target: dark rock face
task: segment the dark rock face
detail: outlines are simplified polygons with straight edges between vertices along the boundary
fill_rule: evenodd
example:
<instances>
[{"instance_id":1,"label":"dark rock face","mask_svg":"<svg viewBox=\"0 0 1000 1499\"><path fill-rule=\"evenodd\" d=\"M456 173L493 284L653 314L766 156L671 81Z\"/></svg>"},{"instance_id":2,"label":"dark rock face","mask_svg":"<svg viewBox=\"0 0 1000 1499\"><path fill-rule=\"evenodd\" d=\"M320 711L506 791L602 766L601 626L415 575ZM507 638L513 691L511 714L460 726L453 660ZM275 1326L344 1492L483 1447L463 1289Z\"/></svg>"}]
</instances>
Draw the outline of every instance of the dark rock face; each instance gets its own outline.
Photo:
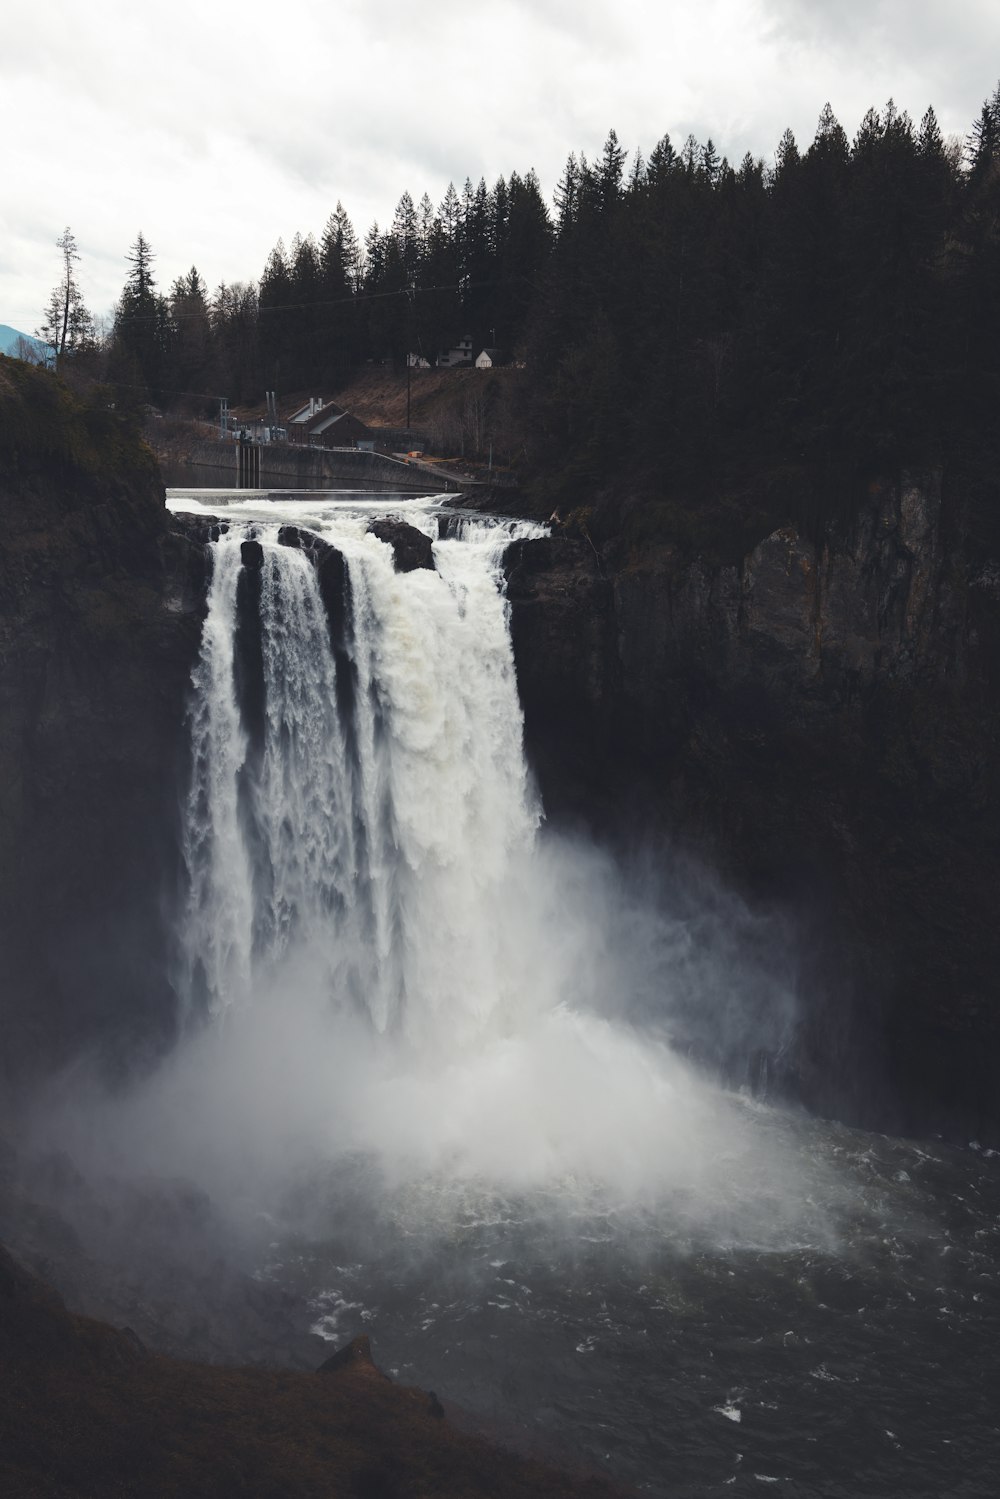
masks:
<instances>
[{"instance_id":1,"label":"dark rock face","mask_svg":"<svg viewBox=\"0 0 1000 1499\"><path fill-rule=\"evenodd\" d=\"M796 1064L802 1092L816 1107L889 1127L944 1127L966 1135L1000 1127L1000 1007L995 1000L1000 948L995 896L1000 887L1000 567L964 556L960 543L941 537L938 484L930 478L874 494L850 537L818 547L791 529L774 532L735 568L683 561L665 545L636 550L559 537L514 545L507 556L514 642L529 746L548 806L610 825L626 816L705 847L727 877L755 897L792 906L808 932L813 986L823 996L807 1025Z\"/></svg>"},{"instance_id":2,"label":"dark rock face","mask_svg":"<svg viewBox=\"0 0 1000 1499\"><path fill-rule=\"evenodd\" d=\"M103 1033L150 1034L170 1021L164 908L176 870L176 805L186 697L204 609L205 549L185 535L170 532L156 466L136 443L125 465L117 451L104 473L30 452L0 452L0 949L5 953L3 1065L12 1074L26 1065L44 1065Z\"/></svg>"},{"instance_id":3,"label":"dark rock face","mask_svg":"<svg viewBox=\"0 0 1000 1499\"><path fill-rule=\"evenodd\" d=\"M394 552L396 571L403 573L419 569L434 569L432 540L414 527L396 518L380 518L369 522L368 531L379 539L390 544Z\"/></svg>"}]
</instances>

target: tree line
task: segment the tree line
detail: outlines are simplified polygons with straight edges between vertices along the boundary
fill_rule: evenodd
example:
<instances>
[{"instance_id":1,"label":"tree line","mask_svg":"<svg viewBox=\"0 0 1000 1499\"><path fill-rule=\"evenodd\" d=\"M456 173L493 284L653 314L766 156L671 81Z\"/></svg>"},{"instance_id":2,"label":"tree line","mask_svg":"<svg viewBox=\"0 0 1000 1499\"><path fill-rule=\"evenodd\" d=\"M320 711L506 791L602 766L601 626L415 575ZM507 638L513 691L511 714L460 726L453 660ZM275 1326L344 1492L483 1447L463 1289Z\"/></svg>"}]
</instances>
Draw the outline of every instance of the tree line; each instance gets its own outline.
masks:
<instances>
[{"instance_id":1,"label":"tree line","mask_svg":"<svg viewBox=\"0 0 1000 1499\"><path fill-rule=\"evenodd\" d=\"M532 465L569 493L625 464L635 479L684 493L691 505L733 484L733 474L808 467L816 493L844 490L844 477L904 463L960 461L974 448L985 466L997 455L1000 402L1000 85L962 143L944 142L932 108L916 123L893 103L868 111L851 141L827 104L807 147L786 130L771 165L749 155L734 166L708 142L663 140L630 160L613 130L596 160L570 155L549 212L534 172L449 189L440 205L403 193L389 227L373 226L361 242L340 202L317 240L310 234L275 245L258 281L208 288L195 267L163 296L156 290L152 251L141 234L129 252L129 272L102 355L107 379L174 407L220 393L235 401L260 400L262 391L335 390L368 360L402 365L410 352L430 359L468 333L477 347L500 346L524 364L517 383L523 446ZM68 359L93 357L93 337L72 277L72 250L62 240L66 274L50 305L44 334Z\"/></svg>"}]
</instances>

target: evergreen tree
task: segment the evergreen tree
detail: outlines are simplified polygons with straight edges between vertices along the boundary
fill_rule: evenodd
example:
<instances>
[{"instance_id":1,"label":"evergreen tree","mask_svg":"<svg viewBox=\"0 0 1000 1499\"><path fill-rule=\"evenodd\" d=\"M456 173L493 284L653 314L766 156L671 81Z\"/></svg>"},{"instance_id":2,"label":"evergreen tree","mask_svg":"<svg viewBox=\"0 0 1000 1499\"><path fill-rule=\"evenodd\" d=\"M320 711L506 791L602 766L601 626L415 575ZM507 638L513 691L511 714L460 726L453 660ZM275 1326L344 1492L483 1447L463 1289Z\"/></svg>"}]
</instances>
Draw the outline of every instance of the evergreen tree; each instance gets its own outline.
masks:
<instances>
[{"instance_id":1,"label":"evergreen tree","mask_svg":"<svg viewBox=\"0 0 1000 1499\"><path fill-rule=\"evenodd\" d=\"M123 290L115 311L110 366L112 377L121 388L122 400L140 402L145 399L161 400L165 393L165 375L170 335L169 312L166 302L157 292L153 268L153 253L141 230L126 257L130 267Z\"/></svg>"},{"instance_id":2,"label":"evergreen tree","mask_svg":"<svg viewBox=\"0 0 1000 1499\"><path fill-rule=\"evenodd\" d=\"M610 211L617 202L621 192L624 167L627 156L626 150L620 145L616 132L611 128L605 141L601 158L597 166L596 177L601 206L604 212Z\"/></svg>"},{"instance_id":3,"label":"evergreen tree","mask_svg":"<svg viewBox=\"0 0 1000 1499\"><path fill-rule=\"evenodd\" d=\"M353 300L359 284L360 255L356 234L340 200L328 220L319 246L320 304L317 315L318 331L321 347L321 376L325 384L335 387L345 382L360 356L359 308Z\"/></svg>"},{"instance_id":4,"label":"evergreen tree","mask_svg":"<svg viewBox=\"0 0 1000 1499\"><path fill-rule=\"evenodd\" d=\"M966 142L966 158L973 181L977 182L992 173L1000 159L1000 83L991 98L985 102Z\"/></svg>"},{"instance_id":5,"label":"evergreen tree","mask_svg":"<svg viewBox=\"0 0 1000 1499\"><path fill-rule=\"evenodd\" d=\"M80 258L75 238L68 225L56 243L63 258L63 275L58 285L53 289L41 328L36 331L36 336L53 349L59 364L66 355L93 351L96 345L96 334L93 319L84 302L74 271L74 265Z\"/></svg>"},{"instance_id":6,"label":"evergreen tree","mask_svg":"<svg viewBox=\"0 0 1000 1499\"><path fill-rule=\"evenodd\" d=\"M211 402L217 371L215 357L214 338L206 287L196 267L192 266L187 274L174 280L168 298L170 336L166 380L169 390L188 403L193 401L196 408Z\"/></svg>"},{"instance_id":7,"label":"evergreen tree","mask_svg":"<svg viewBox=\"0 0 1000 1499\"><path fill-rule=\"evenodd\" d=\"M461 214L459 198L453 183L449 182L445 196L439 209L439 215L444 232L452 240L457 239Z\"/></svg>"},{"instance_id":8,"label":"evergreen tree","mask_svg":"<svg viewBox=\"0 0 1000 1499\"><path fill-rule=\"evenodd\" d=\"M655 188L663 183L676 166L677 156L670 140L669 134L665 134L651 151L647 167L644 186L648 184Z\"/></svg>"},{"instance_id":9,"label":"evergreen tree","mask_svg":"<svg viewBox=\"0 0 1000 1499\"><path fill-rule=\"evenodd\" d=\"M289 255L290 288L289 295L290 305L284 319L289 351L286 377L297 390L315 386L323 376L323 335L322 314L323 282L319 252L313 236L295 234Z\"/></svg>"},{"instance_id":10,"label":"evergreen tree","mask_svg":"<svg viewBox=\"0 0 1000 1499\"><path fill-rule=\"evenodd\" d=\"M292 276L283 241L280 237L269 256L259 283L258 305L260 361L266 388L287 391L294 388L294 354L290 341L287 311L293 300Z\"/></svg>"},{"instance_id":11,"label":"evergreen tree","mask_svg":"<svg viewBox=\"0 0 1000 1499\"><path fill-rule=\"evenodd\" d=\"M209 310L216 363L216 377L220 392L236 403L258 398L263 384L260 368L260 355L258 343L259 295L257 287L248 283L237 282L230 285L220 284L213 295Z\"/></svg>"},{"instance_id":12,"label":"evergreen tree","mask_svg":"<svg viewBox=\"0 0 1000 1499\"><path fill-rule=\"evenodd\" d=\"M396 207L391 233L394 241L401 268L404 287L411 288L415 287L420 259L420 239L418 215L411 195L407 190L402 195Z\"/></svg>"},{"instance_id":13,"label":"evergreen tree","mask_svg":"<svg viewBox=\"0 0 1000 1499\"><path fill-rule=\"evenodd\" d=\"M570 152L563 174L556 187L554 197L557 219L557 228L560 235L567 235L576 218L579 190L579 166L575 153Z\"/></svg>"}]
</instances>

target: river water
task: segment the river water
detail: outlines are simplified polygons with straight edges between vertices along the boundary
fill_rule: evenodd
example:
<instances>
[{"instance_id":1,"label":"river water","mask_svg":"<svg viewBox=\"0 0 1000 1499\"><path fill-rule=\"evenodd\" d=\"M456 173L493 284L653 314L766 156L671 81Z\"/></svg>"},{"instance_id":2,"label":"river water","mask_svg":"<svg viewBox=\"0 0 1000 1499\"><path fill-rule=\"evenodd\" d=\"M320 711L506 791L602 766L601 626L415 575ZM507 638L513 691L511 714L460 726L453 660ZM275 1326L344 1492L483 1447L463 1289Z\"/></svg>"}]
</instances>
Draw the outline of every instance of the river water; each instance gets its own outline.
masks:
<instances>
[{"instance_id":1,"label":"river water","mask_svg":"<svg viewBox=\"0 0 1000 1499\"><path fill-rule=\"evenodd\" d=\"M179 919L177 977L186 1033L175 1054L114 1117L146 1171L192 1178L253 1233L257 1278L290 1292L331 1347L367 1330L379 1363L401 1381L431 1388L494 1434L672 1499L768 1491L817 1496L987 1496L1000 1492L1000 1160L989 1151L865 1135L725 1088L685 1058L691 1035L777 1056L798 1023L793 939L686 864L640 879L584 840L547 828L526 761L500 566L507 541L530 526L445 520L435 500L172 494L174 508L220 514L201 657L192 682L190 779L183 808L187 885ZM396 573L391 548L366 531L371 512L389 509L434 539L434 569ZM346 579L332 613L314 557L278 539L282 524L310 529L346 559ZM252 580L243 564L246 540L261 544L261 566Z\"/></svg>"}]
</instances>

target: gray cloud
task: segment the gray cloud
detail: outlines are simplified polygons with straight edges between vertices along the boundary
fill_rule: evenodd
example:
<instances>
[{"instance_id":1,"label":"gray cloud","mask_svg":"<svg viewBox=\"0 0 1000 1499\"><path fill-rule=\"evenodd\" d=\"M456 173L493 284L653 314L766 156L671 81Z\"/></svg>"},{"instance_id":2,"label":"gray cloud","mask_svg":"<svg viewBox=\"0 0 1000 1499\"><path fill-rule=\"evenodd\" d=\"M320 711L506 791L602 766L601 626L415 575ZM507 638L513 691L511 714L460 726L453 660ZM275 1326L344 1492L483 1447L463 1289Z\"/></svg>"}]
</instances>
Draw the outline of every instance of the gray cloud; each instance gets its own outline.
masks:
<instances>
[{"instance_id":1,"label":"gray cloud","mask_svg":"<svg viewBox=\"0 0 1000 1499\"><path fill-rule=\"evenodd\" d=\"M1000 9L993 0L960 0L945 11L923 0L772 0L672 0L655 8L644 0L496 0L487 9L459 0L428 0L418 12L396 0L293 0L278 13L262 0L212 7L176 0L168 13L136 7L131 0L40 0L7 18L0 64L0 128L7 145L0 209L4 254L0 270L0 321L34 328L59 271L55 237L71 223L81 246L80 282L94 311L107 312L121 288L127 249L140 226L153 245L163 287L194 262L209 281L256 278L277 235L320 230L339 197L362 235L374 217L386 224L403 189L440 201L448 182L535 168L550 193L570 150L596 154L612 125L628 148L648 149L666 130L680 142L689 131L737 159L747 150L770 157L786 124L807 141L826 98L852 134L866 107L892 96L917 117L933 101L945 130L967 131L1000 66Z\"/></svg>"}]
</instances>

